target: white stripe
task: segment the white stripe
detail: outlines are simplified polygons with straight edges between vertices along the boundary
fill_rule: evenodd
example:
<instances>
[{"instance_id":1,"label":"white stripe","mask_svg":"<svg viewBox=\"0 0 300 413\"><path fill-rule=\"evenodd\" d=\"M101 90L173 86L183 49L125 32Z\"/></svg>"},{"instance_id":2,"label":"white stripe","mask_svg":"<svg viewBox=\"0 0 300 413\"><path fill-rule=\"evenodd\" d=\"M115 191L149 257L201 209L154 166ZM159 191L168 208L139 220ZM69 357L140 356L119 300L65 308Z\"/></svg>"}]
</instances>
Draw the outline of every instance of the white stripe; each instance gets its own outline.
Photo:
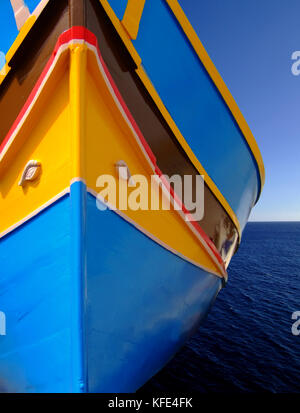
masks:
<instances>
[{"instance_id":1,"label":"white stripe","mask_svg":"<svg viewBox=\"0 0 300 413\"><path fill-rule=\"evenodd\" d=\"M21 220L16 223L1 233L0 234L0 239L7 235L9 233L13 231L37 215L45 209L49 207L49 206L57 201L65 195L70 192L70 187L67 187L61 192L34 211Z\"/></svg>"},{"instance_id":2,"label":"white stripe","mask_svg":"<svg viewBox=\"0 0 300 413\"><path fill-rule=\"evenodd\" d=\"M36 102L42 91L51 74L58 59L63 52L68 49L68 45L62 45L59 50L59 54L58 52L54 60L40 86L33 99L16 128L7 142L4 147L0 155L0 164L4 157L10 147L16 136L25 122L28 116Z\"/></svg>"},{"instance_id":3,"label":"white stripe","mask_svg":"<svg viewBox=\"0 0 300 413\"><path fill-rule=\"evenodd\" d=\"M13 8L15 19L18 30L20 31L22 27L30 16L30 13L28 8L24 2L23 0L10 0L12 8Z\"/></svg>"},{"instance_id":4,"label":"white stripe","mask_svg":"<svg viewBox=\"0 0 300 413\"><path fill-rule=\"evenodd\" d=\"M118 108L130 129L138 145L143 153L149 164L154 173L155 171L155 167L152 162L142 143L141 143L140 139L132 125L118 98L115 93L113 88L106 74L102 64L99 57L98 52L96 47L89 44L86 44L88 48L93 51L96 57L99 68L101 73L110 92Z\"/></svg>"},{"instance_id":5,"label":"white stripe","mask_svg":"<svg viewBox=\"0 0 300 413\"><path fill-rule=\"evenodd\" d=\"M151 233L138 224L133 220L121 211L117 209L112 205L105 201L102 197L98 195L96 191L88 187L86 191L96 198L97 198L106 205L107 205L108 209L115 213L123 219L134 226L138 230L158 244L167 250L171 252L179 257L184 260L205 271L215 275L221 278L220 274L216 272L201 265L195 261L187 257L171 247L167 244ZM225 280L226 278L225 274L224 276Z\"/></svg>"},{"instance_id":6,"label":"white stripe","mask_svg":"<svg viewBox=\"0 0 300 413\"><path fill-rule=\"evenodd\" d=\"M40 1L40 2L35 9L32 14L38 18L41 13L46 6L48 4L49 0L44 0Z\"/></svg>"}]
</instances>

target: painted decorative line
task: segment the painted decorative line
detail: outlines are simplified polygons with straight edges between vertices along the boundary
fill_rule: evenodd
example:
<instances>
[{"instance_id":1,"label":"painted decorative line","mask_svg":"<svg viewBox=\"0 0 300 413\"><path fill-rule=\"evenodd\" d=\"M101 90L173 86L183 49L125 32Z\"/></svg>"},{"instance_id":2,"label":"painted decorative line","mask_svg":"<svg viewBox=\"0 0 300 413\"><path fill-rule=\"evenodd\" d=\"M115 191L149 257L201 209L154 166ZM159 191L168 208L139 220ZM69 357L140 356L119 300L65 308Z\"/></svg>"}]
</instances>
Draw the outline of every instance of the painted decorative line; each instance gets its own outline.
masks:
<instances>
[{"instance_id":1,"label":"painted decorative line","mask_svg":"<svg viewBox=\"0 0 300 413\"><path fill-rule=\"evenodd\" d=\"M35 9L32 14L38 18L41 13L49 2L51 0L41 0Z\"/></svg>"},{"instance_id":2,"label":"painted decorative line","mask_svg":"<svg viewBox=\"0 0 300 413\"><path fill-rule=\"evenodd\" d=\"M26 102L12 126L10 130L5 138L2 142L0 146L0 164L12 143L15 137L24 123L27 117L38 98L43 88L50 76L60 55L63 51L68 49L68 45L61 45L62 49L61 49L59 54L57 54L58 49L56 47L44 69L41 75L33 89Z\"/></svg>"},{"instance_id":3,"label":"painted decorative line","mask_svg":"<svg viewBox=\"0 0 300 413\"><path fill-rule=\"evenodd\" d=\"M9 65L11 59L15 54L26 37L31 30L36 21L36 16L32 15L31 15L26 21L19 32L19 33L6 55L6 61Z\"/></svg>"},{"instance_id":4,"label":"painted decorative line","mask_svg":"<svg viewBox=\"0 0 300 413\"><path fill-rule=\"evenodd\" d=\"M118 34L122 40L125 46L132 58L137 68L140 66L142 62L140 57L135 48L126 30L119 19L118 18L107 0L98 0L101 5L115 28Z\"/></svg>"},{"instance_id":5,"label":"painted decorative line","mask_svg":"<svg viewBox=\"0 0 300 413\"><path fill-rule=\"evenodd\" d=\"M138 145L144 154L153 172L159 176L163 184L169 192L173 201L178 203L179 201L174 192L162 177L162 173L157 166L155 157L124 101L101 55L96 36L85 27L77 26L68 30L61 35L58 40L53 53L28 99L7 136L4 140L0 147L0 163L4 156L27 117L32 107L35 103L52 71L60 55L71 45L75 43L85 44L96 56L99 68L115 102L132 132ZM185 220L188 211L181 202L181 205L184 212L178 211L187 224L210 255L217 266L225 277L226 271L224 263L220 254L214 245L203 230L196 222Z\"/></svg>"},{"instance_id":6,"label":"painted decorative line","mask_svg":"<svg viewBox=\"0 0 300 413\"><path fill-rule=\"evenodd\" d=\"M112 205L111 205L103 199L103 203L113 212L115 213L142 233L153 241L172 253L185 261L186 261L199 268L224 279L227 283L228 277L227 272L221 277L219 273L205 267L193 260L187 257L171 247L160 239L152 234L137 223L121 211L117 209ZM99 200L99 196L96 191L88 187L86 191Z\"/></svg>"},{"instance_id":7,"label":"painted decorative line","mask_svg":"<svg viewBox=\"0 0 300 413\"><path fill-rule=\"evenodd\" d=\"M76 178L72 178L70 182L70 186L74 183L79 182L83 183L86 187L87 185L86 180L80 177L74 177Z\"/></svg>"},{"instance_id":8,"label":"painted decorative line","mask_svg":"<svg viewBox=\"0 0 300 413\"><path fill-rule=\"evenodd\" d=\"M125 28L131 39L136 39L138 34L140 21L142 16L143 11L145 4L145 0L128 0L127 6L122 20L121 22L122 24Z\"/></svg>"},{"instance_id":9,"label":"painted decorative line","mask_svg":"<svg viewBox=\"0 0 300 413\"><path fill-rule=\"evenodd\" d=\"M190 214L182 202L168 182L164 177L163 173L156 166L156 172L160 179L163 183L172 197L174 204L176 204L180 207L176 209L179 213L183 212L183 217L187 224L192 230L196 235L200 233L201 238L198 238L204 246L204 241L208 245L211 250L209 252L212 258L216 258L221 266L222 272L225 271L224 263L222 258L212 241L210 239L198 223L192 219ZM186 222L186 217L189 218ZM211 251L214 255L212 256Z\"/></svg>"},{"instance_id":10,"label":"painted decorative line","mask_svg":"<svg viewBox=\"0 0 300 413\"><path fill-rule=\"evenodd\" d=\"M31 213L24 218L8 228L0 234L0 239L4 237L25 223L33 218L41 212L49 207L70 192L70 187L67 187L61 192Z\"/></svg>"},{"instance_id":11,"label":"painted decorative line","mask_svg":"<svg viewBox=\"0 0 300 413\"><path fill-rule=\"evenodd\" d=\"M0 49L0 74L4 74L4 70L3 70L5 66L6 60L5 55Z\"/></svg>"},{"instance_id":12,"label":"painted decorative line","mask_svg":"<svg viewBox=\"0 0 300 413\"><path fill-rule=\"evenodd\" d=\"M24 0L10 0L13 10L16 23L18 30L21 30L22 27L26 21L30 16L29 8L25 5Z\"/></svg>"},{"instance_id":13,"label":"painted decorative line","mask_svg":"<svg viewBox=\"0 0 300 413\"><path fill-rule=\"evenodd\" d=\"M40 15L50 0L41 0L31 15L29 13L29 15L26 21L23 25L19 33L6 55L6 62L9 62L12 58L25 38L31 30ZM8 66L5 74L1 80L0 78L0 85L8 73L10 68Z\"/></svg>"}]
</instances>

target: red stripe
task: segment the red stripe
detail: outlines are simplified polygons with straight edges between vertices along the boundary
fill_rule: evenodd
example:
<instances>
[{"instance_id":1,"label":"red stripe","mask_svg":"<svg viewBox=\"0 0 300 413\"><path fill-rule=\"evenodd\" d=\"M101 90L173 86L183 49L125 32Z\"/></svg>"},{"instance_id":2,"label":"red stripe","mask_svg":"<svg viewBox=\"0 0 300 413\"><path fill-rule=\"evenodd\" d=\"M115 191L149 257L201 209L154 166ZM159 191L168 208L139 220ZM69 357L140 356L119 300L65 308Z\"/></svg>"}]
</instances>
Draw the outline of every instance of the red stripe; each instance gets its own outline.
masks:
<instances>
[{"instance_id":1,"label":"red stripe","mask_svg":"<svg viewBox=\"0 0 300 413\"><path fill-rule=\"evenodd\" d=\"M154 166L156 165L156 158L151 149L140 130L128 108L123 99L105 63L101 55L99 48L97 47L98 54L106 75L113 89L116 96L124 111L134 130L138 136L143 146Z\"/></svg>"},{"instance_id":2,"label":"red stripe","mask_svg":"<svg viewBox=\"0 0 300 413\"><path fill-rule=\"evenodd\" d=\"M52 64L56 54L56 51L54 51L44 69L40 77L35 85L26 102L13 124L5 138L2 142L0 146L0 155L4 149L4 148L12 135L25 114L28 108L31 104L40 87L50 68Z\"/></svg>"},{"instance_id":3,"label":"red stripe","mask_svg":"<svg viewBox=\"0 0 300 413\"><path fill-rule=\"evenodd\" d=\"M31 104L50 68L60 47L63 45L68 43L73 40L83 40L96 48L100 60L110 84L117 98L139 139L150 159L153 165L155 171L169 191L172 197L181 208L187 217L191 215L182 202L178 197L161 172L156 163L156 158L135 121L120 93L102 57L99 47L97 38L94 34L84 27L79 26L75 26L61 34L57 42L53 52L50 58L21 111L12 126L9 132L3 141L0 146L0 155ZM202 237L215 256L225 272L226 272L222 258L214 244L196 221L190 220L191 223L195 229Z\"/></svg>"}]
</instances>

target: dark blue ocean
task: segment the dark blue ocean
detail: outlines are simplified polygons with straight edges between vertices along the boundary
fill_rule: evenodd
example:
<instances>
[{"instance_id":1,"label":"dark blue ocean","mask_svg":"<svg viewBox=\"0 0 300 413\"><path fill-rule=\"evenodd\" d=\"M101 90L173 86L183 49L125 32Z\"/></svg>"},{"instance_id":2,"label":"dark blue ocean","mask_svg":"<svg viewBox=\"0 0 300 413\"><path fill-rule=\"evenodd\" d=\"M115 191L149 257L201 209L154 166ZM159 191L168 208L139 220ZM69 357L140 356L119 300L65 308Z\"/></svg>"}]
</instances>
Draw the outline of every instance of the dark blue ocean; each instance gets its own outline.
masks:
<instances>
[{"instance_id":1,"label":"dark blue ocean","mask_svg":"<svg viewBox=\"0 0 300 413\"><path fill-rule=\"evenodd\" d=\"M240 392L300 392L300 336L293 336L291 329L293 322L291 318L293 312L300 311L300 223L248 223L243 235L241 247L233 259L228 270L229 276L228 284L220 293L211 311L196 333L168 365L144 386L141 390L152 392L221 392L225 393Z\"/></svg>"}]
</instances>

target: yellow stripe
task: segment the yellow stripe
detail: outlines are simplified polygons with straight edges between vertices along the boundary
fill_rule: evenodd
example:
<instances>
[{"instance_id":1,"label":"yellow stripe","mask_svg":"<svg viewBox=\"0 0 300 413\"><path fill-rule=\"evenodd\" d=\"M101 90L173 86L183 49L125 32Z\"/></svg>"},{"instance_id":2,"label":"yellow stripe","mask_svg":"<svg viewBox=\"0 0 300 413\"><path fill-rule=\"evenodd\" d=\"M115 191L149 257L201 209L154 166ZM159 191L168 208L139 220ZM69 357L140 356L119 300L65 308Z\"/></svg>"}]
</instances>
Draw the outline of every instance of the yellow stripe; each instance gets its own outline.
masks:
<instances>
[{"instance_id":1,"label":"yellow stripe","mask_svg":"<svg viewBox=\"0 0 300 413\"><path fill-rule=\"evenodd\" d=\"M165 0L169 6L182 28L206 69L208 73L214 82L224 99L232 113L238 124L256 160L260 174L261 180L261 191L265 181L265 169L260 151L254 137L248 125L230 92L224 82L197 35L185 14L179 4L177 0Z\"/></svg>"},{"instance_id":2,"label":"yellow stripe","mask_svg":"<svg viewBox=\"0 0 300 413\"><path fill-rule=\"evenodd\" d=\"M6 55L6 61L9 65L10 60L16 52L27 35L36 21L36 17L33 15L28 18L26 22L21 29L13 44L12 45Z\"/></svg>"},{"instance_id":3,"label":"yellow stripe","mask_svg":"<svg viewBox=\"0 0 300 413\"><path fill-rule=\"evenodd\" d=\"M136 71L158 108L171 129L174 134L186 153L193 164L200 174L205 176L205 182L221 204L228 214L232 220L238 231L240 239L241 237L241 229L240 224L234 212L229 204L205 170L192 150L181 133L176 124L163 103L150 80L142 66L140 66Z\"/></svg>"},{"instance_id":4,"label":"yellow stripe","mask_svg":"<svg viewBox=\"0 0 300 413\"><path fill-rule=\"evenodd\" d=\"M10 70L10 68L7 63L6 63L2 69L1 68L0 75L0 86L9 72Z\"/></svg>"},{"instance_id":5,"label":"yellow stripe","mask_svg":"<svg viewBox=\"0 0 300 413\"><path fill-rule=\"evenodd\" d=\"M6 55L6 64L0 73L0 86L3 81L10 70L9 63L12 58L22 43L34 24L36 20L36 16L33 15L28 18L26 22L21 29L19 33Z\"/></svg>"},{"instance_id":6,"label":"yellow stripe","mask_svg":"<svg viewBox=\"0 0 300 413\"><path fill-rule=\"evenodd\" d=\"M122 23L129 35L131 39L135 40L137 37L139 26L143 11L145 3L145 0L128 0L128 2L123 18Z\"/></svg>"},{"instance_id":7,"label":"yellow stripe","mask_svg":"<svg viewBox=\"0 0 300 413\"><path fill-rule=\"evenodd\" d=\"M70 84L69 88L70 92L70 105L71 123L72 145L73 169L73 177L79 177L84 175L84 160L85 158L84 153L85 109L85 95L86 73L86 66L87 50L85 45L76 45L76 44L70 47L71 52L70 67Z\"/></svg>"}]
</instances>

